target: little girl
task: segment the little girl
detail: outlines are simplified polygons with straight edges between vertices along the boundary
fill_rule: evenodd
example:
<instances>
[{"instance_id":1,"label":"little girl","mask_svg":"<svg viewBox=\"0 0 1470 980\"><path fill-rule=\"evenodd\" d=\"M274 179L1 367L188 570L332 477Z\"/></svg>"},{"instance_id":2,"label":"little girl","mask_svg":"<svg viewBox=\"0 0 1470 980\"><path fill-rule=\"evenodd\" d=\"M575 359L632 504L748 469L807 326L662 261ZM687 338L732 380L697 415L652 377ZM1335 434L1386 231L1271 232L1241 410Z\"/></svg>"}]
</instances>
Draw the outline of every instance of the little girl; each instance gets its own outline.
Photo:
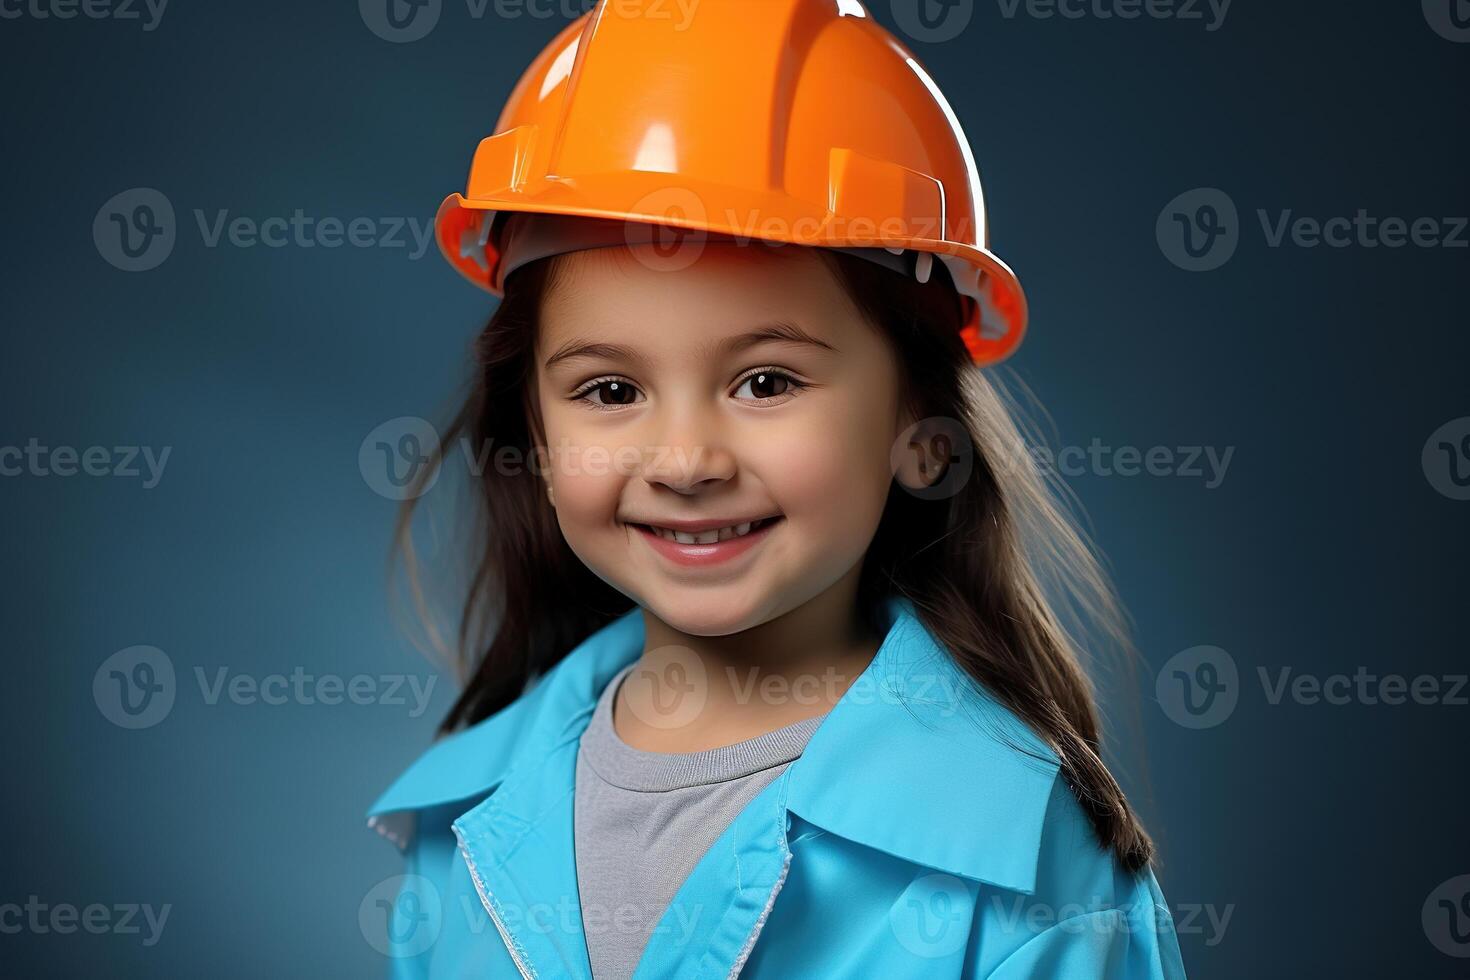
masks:
<instances>
[{"instance_id":1,"label":"little girl","mask_svg":"<svg viewBox=\"0 0 1470 980\"><path fill-rule=\"evenodd\" d=\"M978 173L955 116L927 72L853 0L701 0L687 10L658 0L604 0L560 34L527 70L472 164L467 195L447 199L436 224L441 248L462 273L503 298L477 343L475 389L446 437L485 451L476 494L483 519L462 627L466 684L433 746L374 805L371 822L405 851L409 869L383 907L398 977L955 977L1176 978L1184 976L1169 913L1150 869L1153 847L1100 756L1099 720L1063 611L1078 610L1095 630L1116 632L1120 613L1096 562L1034 472L1014 462L1020 438L1003 399L980 370L1012 352L1026 327L1025 301L1013 273L988 251Z\"/></svg>"}]
</instances>

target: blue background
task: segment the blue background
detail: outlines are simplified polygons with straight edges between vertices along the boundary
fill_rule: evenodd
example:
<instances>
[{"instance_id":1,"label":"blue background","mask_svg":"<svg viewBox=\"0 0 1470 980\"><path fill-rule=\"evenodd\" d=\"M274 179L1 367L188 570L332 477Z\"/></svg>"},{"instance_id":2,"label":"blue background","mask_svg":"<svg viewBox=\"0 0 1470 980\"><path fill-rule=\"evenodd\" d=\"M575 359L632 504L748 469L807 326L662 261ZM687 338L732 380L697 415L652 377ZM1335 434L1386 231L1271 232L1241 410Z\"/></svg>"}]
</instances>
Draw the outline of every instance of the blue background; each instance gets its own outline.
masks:
<instances>
[{"instance_id":1,"label":"blue background","mask_svg":"<svg viewBox=\"0 0 1470 980\"><path fill-rule=\"evenodd\" d=\"M0 564L6 672L0 702L7 774L0 826L0 902L171 904L161 942L148 949L137 935L0 934L0 972L12 976L376 976L387 969L358 926L358 903L400 865L395 850L363 826L363 809L426 745L453 692L446 673L419 718L405 705L205 703L193 672L435 675L390 606L386 556L396 504L372 491L358 466L358 445L379 423L408 414L444 421L463 377L467 346L494 302L462 282L432 248L207 247L193 215L431 218L444 193L462 188L470 155L525 63L569 18L471 16L462 0L447 0L438 28L417 43L387 44L349 3L174 3L151 32L135 20L0 19L0 198L4 205L0 445L173 447L163 480L25 475L1 477L6 533ZM1470 50L1430 31L1419 3L1235 2L1219 31L1199 21L1008 18L984 1L957 39L911 45L951 100L972 141L988 192L995 248L1020 272L1032 300L1033 331L1013 365L1050 412L1059 445L1236 447L1225 481L1089 474L1072 480L1134 617L1144 660L1137 675L1105 678L1108 714L1147 751L1122 753L1126 782L1162 843L1161 879L1172 906L1232 910L1223 938L1182 936L1190 976L1463 976L1426 938L1419 910L1434 887L1470 869L1463 799L1469 707L1268 703L1255 672L1448 674L1466 672L1464 550L1470 505L1434 491L1419 460L1431 431L1470 412L1464 304L1468 250L1268 247L1254 214L1466 216L1464 101ZM1238 707L1224 723L1197 732L1172 723L1155 701L1154 674L1174 653L1204 643L1228 649L1242 674ZM1241 209L1241 245L1222 269L1186 273L1162 255L1154 222L1171 197L1195 187L1221 187ZM111 724L92 695L92 678L109 654L141 643L165 650L178 673L178 701L162 724L132 732ZM127 274L104 261L90 229L104 201L136 186L160 189L177 209L178 242L157 269Z\"/></svg>"}]
</instances>

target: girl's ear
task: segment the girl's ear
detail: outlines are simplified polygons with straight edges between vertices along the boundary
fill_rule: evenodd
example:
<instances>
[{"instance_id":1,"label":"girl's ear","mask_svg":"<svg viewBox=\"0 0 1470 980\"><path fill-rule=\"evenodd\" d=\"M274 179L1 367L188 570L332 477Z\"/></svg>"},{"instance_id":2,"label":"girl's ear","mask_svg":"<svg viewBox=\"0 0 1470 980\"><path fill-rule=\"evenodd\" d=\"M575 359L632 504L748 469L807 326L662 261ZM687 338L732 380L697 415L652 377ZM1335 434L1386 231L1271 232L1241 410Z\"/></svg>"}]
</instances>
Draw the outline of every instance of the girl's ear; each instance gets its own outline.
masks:
<instances>
[{"instance_id":1,"label":"girl's ear","mask_svg":"<svg viewBox=\"0 0 1470 980\"><path fill-rule=\"evenodd\" d=\"M944 478L953 459L953 453L949 446L948 428L937 424L941 419L926 419L906 426L895 442L892 458L896 480L909 491L923 491L935 486Z\"/></svg>"},{"instance_id":2,"label":"girl's ear","mask_svg":"<svg viewBox=\"0 0 1470 980\"><path fill-rule=\"evenodd\" d=\"M945 420L937 418L921 418L916 406L906 403L900 410L898 421L898 434L890 453L895 478L902 486L912 491L921 491L934 486L944 477L953 458L948 446L949 427L942 424Z\"/></svg>"}]
</instances>

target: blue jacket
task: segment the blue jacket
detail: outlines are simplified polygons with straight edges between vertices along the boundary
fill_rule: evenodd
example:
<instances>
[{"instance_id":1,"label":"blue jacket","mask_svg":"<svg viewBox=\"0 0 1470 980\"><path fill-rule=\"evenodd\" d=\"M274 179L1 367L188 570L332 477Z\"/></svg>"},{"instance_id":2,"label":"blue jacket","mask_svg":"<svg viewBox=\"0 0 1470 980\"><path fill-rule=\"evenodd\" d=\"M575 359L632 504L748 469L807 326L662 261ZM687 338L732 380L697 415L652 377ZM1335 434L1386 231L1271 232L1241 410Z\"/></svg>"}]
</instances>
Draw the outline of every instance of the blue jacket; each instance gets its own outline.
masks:
<instances>
[{"instance_id":1,"label":"blue jacket","mask_svg":"<svg viewBox=\"0 0 1470 980\"><path fill-rule=\"evenodd\" d=\"M1103 978L1182 978L1184 974L1170 913L1152 873L1128 875L1098 845L1049 748L1010 712L968 680L902 599L888 601L889 630L872 663L819 726L802 755L742 812L699 862L660 921L636 970L637 980L744 977ZM395 782L370 810L370 822L406 851L407 871L389 887L397 898L379 901L395 977L590 977L573 851L573 797L578 740L606 683L643 651L642 613L635 609L585 640L515 704L433 746ZM596 927L616 928L616 915Z\"/></svg>"}]
</instances>

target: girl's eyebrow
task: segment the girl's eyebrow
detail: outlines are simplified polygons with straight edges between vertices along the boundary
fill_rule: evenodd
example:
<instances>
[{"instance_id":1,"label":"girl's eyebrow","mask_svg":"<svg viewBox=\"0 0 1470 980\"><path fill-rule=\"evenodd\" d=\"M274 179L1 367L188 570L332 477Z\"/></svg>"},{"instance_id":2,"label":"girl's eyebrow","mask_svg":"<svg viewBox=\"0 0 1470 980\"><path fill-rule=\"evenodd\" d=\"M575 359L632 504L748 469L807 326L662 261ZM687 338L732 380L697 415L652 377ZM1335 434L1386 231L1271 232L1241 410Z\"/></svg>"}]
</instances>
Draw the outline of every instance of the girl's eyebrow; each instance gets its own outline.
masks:
<instances>
[{"instance_id":1,"label":"girl's eyebrow","mask_svg":"<svg viewBox=\"0 0 1470 980\"><path fill-rule=\"evenodd\" d=\"M722 355L734 354L761 343L772 342L801 346L812 346L836 353L835 347L788 322L778 321L753 330L724 339L715 345L712 352ZM565 344L546 360L544 368L548 369L560 362L577 358L595 358L638 362L643 359L634 349L622 345L597 342L586 342L573 340Z\"/></svg>"},{"instance_id":2,"label":"girl's eyebrow","mask_svg":"<svg viewBox=\"0 0 1470 980\"><path fill-rule=\"evenodd\" d=\"M610 360L622 360L639 362L643 359L632 349L621 345L593 342L585 342L573 340L565 344L549 357L544 364L544 369L549 369L554 365L562 361L578 358L598 358Z\"/></svg>"}]
</instances>

